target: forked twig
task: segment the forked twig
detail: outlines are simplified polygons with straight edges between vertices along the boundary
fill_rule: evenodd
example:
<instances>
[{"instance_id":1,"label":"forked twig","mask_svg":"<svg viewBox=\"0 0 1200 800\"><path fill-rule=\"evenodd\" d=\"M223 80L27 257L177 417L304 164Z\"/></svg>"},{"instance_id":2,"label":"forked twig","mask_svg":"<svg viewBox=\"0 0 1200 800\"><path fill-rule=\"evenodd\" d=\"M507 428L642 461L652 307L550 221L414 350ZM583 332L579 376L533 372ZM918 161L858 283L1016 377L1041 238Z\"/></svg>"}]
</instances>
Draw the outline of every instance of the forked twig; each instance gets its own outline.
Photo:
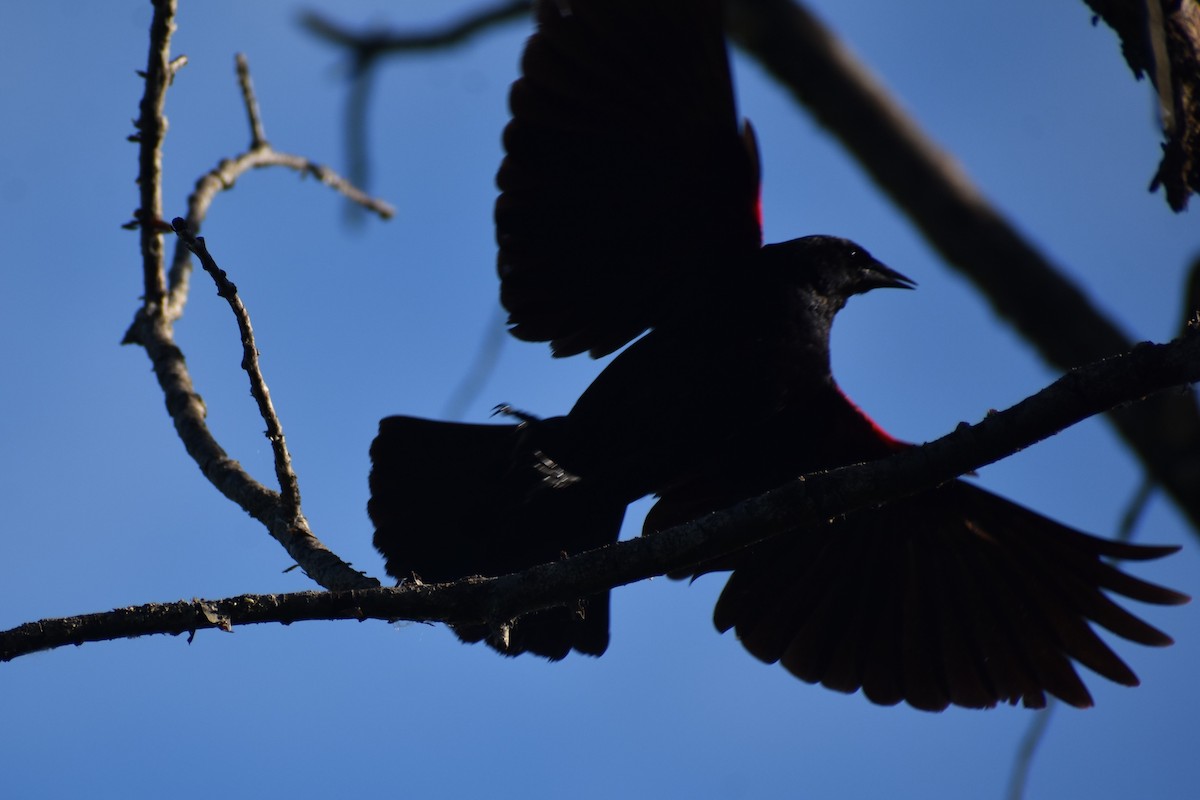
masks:
<instances>
[{"instance_id":1,"label":"forked twig","mask_svg":"<svg viewBox=\"0 0 1200 800\"><path fill-rule=\"evenodd\" d=\"M359 199L385 217L391 213L388 205L363 195L330 170L301 157L275 151L266 141L244 58L239 63L242 91L252 130L252 149L219 165L199 180L189 200L187 218L179 226L187 234L179 238L169 277L164 275L161 235L168 227L161 219L161 143L166 127L163 111L169 78L182 62L169 60L169 45L175 9L175 0L155 0L149 62L136 139L140 146L139 179L142 205L134 216L141 231L145 299L123 341L145 347L180 439L207 479L227 497L261 522L312 579L328 589L366 588L380 585L336 556L314 536L300 510L299 489L283 439L282 428L270 404L269 393L258 369L249 322L234 292L224 290L234 307L242 333L246 366L275 451L275 465L283 495L269 489L249 475L217 442L207 424L204 402L195 390L182 352L174 340L173 325L182 314L187 295L191 263L188 240L203 253L203 242L195 236L216 193L231 187L239 176L252 168L281 165L312 175L348 195Z\"/></svg>"}]
</instances>

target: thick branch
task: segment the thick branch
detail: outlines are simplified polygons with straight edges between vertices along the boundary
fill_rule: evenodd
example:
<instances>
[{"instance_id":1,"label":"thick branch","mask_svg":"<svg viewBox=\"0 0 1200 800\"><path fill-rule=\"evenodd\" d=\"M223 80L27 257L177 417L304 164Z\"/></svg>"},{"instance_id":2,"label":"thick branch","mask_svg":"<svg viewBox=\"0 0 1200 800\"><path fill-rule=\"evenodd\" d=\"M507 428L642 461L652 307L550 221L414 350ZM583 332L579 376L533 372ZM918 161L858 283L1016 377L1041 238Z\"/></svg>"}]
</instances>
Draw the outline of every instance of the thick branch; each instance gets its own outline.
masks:
<instances>
[{"instance_id":1,"label":"thick branch","mask_svg":"<svg viewBox=\"0 0 1200 800\"><path fill-rule=\"evenodd\" d=\"M263 622L287 623L312 619L366 619L501 623L527 612L678 569L796 528L813 525L854 509L878 504L934 486L1009 455L1092 415L1164 389L1200 381L1200 332L1191 329L1180 339L1165 345L1142 344L1127 354L1075 370L1033 396L974 425L964 425L939 440L881 460L810 475L727 510L654 535L631 540L499 578L470 578L443 585L407 585L394 589L240 597L217 601L149 605L85 616L28 623L0 634L0 661L63 645L159 633L172 633Z\"/></svg>"},{"instance_id":2,"label":"thick branch","mask_svg":"<svg viewBox=\"0 0 1200 800\"><path fill-rule=\"evenodd\" d=\"M971 280L1000 316L1008 320L1054 367L1063 370L1130 349L1132 342L1061 270L1026 240L1004 216L992 208L955 160L935 145L838 38L810 12L794 0L729 0L729 36L759 61L834 134L947 261ZM1200 411L1191 392L1166 395L1110 415L1111 421L1154 479L1163 486L1200 532ZM485 12L454 28L456 36L357 34L311 14L304 23L323 37L355 52L398 52L456 43L466 34L483 32L504 18ZM1175 6L1179 20L1196 16L1197 3L1163 0ZM513 15L528 3L512 3ZM1142 0L1118 0L1118 4L1139 4Z\"/></svg>"},{"instance_id":3,"label":"thick branch","mask_svg":"<svg viewBox=\"0 0 1200 800\"><path fill-rule=\"evenodd\" d=\"M1055 265L1028 243L1008 220L990 206L955 161L928 138L838 39L809 11L790 0L741 0L732 4L731 34L830 129L951 265L968 277L989 301L1053 365L1063 370L1130 349L1132 343ZM1200 416L1192 393L1173 393L1110 415L1112 422L1146 467L1200 530Z\"/></svg>"}]
</instances>

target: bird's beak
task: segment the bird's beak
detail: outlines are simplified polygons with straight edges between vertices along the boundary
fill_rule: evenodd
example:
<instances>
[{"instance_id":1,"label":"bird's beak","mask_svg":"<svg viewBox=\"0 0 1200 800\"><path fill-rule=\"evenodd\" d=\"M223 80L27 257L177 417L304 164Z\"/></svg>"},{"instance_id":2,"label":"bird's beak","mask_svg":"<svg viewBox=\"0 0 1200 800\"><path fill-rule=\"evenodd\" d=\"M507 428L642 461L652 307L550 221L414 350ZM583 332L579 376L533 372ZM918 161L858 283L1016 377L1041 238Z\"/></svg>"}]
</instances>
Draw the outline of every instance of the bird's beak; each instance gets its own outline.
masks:
<instances>
[{"instance_id":1,"label":"bird's beak","mask_svg":"<svg viewBox=\"0 0 1200 800\"><path fill-rule=\"evenodd\" d=\"M866 271L864 278L864 284L863 291L878 288L914 289L917 285L915 281L877 261L875 261Z\"/></svg>"}]
</instances>

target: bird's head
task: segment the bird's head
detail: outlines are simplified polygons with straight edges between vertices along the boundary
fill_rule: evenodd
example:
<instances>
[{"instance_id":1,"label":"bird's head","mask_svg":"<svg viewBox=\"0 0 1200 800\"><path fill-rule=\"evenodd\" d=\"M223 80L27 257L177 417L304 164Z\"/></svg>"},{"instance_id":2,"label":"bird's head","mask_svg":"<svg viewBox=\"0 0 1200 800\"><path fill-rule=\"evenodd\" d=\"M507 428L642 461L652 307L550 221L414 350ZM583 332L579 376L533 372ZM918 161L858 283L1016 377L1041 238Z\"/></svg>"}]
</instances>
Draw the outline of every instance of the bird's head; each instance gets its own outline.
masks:
<instances>
[{"instance_id":1,"label":"bird's head","mask_svg":"<svg viewBox=\"0 0 1200 800\"><path fill-rule=\"evenodd\" d=\"M843 306L849 297L878 288L915 288L915 282L877 260L863 247L850 240L833 236L815 235L763 247L763 254L774 268L781 270L787 283L812 292L830 303L835 311Z\"/></svg>"}]
</instances>

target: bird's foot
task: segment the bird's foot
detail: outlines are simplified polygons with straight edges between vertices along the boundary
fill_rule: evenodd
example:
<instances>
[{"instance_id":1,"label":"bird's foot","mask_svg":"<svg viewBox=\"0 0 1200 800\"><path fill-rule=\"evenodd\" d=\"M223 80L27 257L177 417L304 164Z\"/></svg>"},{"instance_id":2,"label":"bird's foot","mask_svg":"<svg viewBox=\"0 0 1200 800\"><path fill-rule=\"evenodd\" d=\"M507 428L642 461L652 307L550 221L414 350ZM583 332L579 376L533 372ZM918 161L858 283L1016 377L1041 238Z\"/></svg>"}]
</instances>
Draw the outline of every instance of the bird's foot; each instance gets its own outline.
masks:
<instances>
[{"instance_id":1,"label":"bird's foot","mask_svg":"<svg viewBox=\"0 0 1200 800\"><path fill-rule=\"evenodd\" d=\"M536 450L533 454L535 459L533 467L542 477L542 481L553 489L560 489L568 487L580 481L580 477L566 470L540 450Z\"/></svg>"},{"instance_id":2,"label":"bird's foot","mask_svg":"<svg viewBox=\"0 0 1200 800\"><path fill-rule=\"evenodd\" d=\"M515 418L520 420L521 424L527 424L539 421L540 418L527 412L517 409L506 403L496 405L493 409L491 416L506 416Z\"/></svg>"}]
</instances>

